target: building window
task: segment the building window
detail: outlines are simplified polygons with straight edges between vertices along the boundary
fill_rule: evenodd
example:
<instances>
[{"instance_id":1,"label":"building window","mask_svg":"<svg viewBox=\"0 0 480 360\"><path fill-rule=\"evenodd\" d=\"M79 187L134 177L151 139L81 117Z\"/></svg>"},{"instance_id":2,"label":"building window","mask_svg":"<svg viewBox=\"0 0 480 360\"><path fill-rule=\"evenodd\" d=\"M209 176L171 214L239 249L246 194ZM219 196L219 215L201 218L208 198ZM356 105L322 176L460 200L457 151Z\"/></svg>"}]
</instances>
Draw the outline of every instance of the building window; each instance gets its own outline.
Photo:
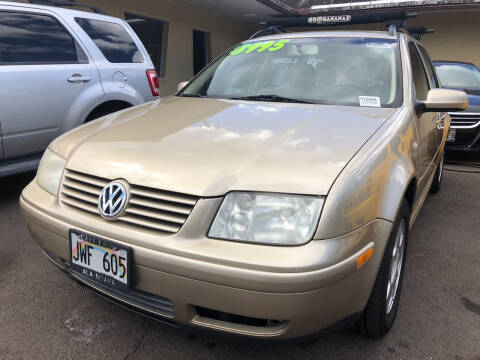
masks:
<instances>
[{"instance_id":1,"label":"building window","mask_svg":"<svg viewBox=\"0 0 480 360\"><path fill-rule=\"evenodd\" d=\"M210 42L210 33L198 30L193 30L193 51L194 57L193 61L194 65L194 76L198 73L209 63L211 59Z\"/></svg>"},{"instance_id":2,"label":"building window","mask_svg":"<svg viewBox=\"0 0 480 360\"><path fill-rule=\"evenodd\" d=\"M0 64L54 64L75 63L79 62L75 41L62 25L57 20L50 16L45 15L8 12L0 12Z\"/></svg>"},{"instance_id":3,"label":"building window","mask_svg":"<svg viewBox=\"0 0 480 360\"><path fill-rule=\"evenodd\" d=\"M147 50L160 78L161 77L165 77L166 67L166 56L168 33L168 22L156 19L146 17L130 13L125 13L125 19L133 29L144 45Z\"/></svg>"}]
</instances>

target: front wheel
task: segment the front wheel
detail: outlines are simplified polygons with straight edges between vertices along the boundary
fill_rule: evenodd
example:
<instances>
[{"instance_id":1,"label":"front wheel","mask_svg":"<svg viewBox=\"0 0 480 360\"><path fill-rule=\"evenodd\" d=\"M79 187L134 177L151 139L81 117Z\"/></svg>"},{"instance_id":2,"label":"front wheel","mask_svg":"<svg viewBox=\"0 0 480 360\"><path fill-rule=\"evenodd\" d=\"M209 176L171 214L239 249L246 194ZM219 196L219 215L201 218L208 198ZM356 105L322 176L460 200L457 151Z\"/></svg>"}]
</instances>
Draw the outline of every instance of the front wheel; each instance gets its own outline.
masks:
<instances>
[{"instance_id":1,"label":"front wheel","mask_svg":"<svg viewBox=\"0 0 480 360\"><path fill-rule=\"evenodd\" d=\"M358 331L367 338L378 338L384 336L392 327L398 311L400 295L402 287L405 264L406 251L408 239L409 219L409 205L407 201L403 200L400 211L394 224L393 229L387 244L385 251L370 298L362 315L357 324Z\"/></svg>"},{"instance_id":2,"label":"front wheel","mask_svg":"<svg viewBox=\"0 0 480 360\"><path fill-rule=\"evenodd\" d=\"M440 191L443 177L444 165L444 154L442 154L441 157L440 161L438 166L430 189L430 193L435 194L439 192Z\"/></svg>"}]
</instances>

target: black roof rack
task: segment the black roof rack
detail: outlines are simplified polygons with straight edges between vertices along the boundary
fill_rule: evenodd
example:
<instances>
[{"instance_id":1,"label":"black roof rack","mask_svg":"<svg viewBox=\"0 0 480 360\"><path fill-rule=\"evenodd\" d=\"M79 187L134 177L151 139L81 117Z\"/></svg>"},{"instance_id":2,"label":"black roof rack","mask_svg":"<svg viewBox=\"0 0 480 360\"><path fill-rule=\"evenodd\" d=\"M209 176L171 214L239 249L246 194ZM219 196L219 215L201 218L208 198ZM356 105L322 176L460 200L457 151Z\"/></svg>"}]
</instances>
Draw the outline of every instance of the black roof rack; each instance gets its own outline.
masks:
<instances>
[{"instance_id":1,"label":"black roof rack","mask_svg":"<svg viewBox=\"0 0 480 360\"><path fill-rule=\"evenodd\" d=\"M293 17L272 19L261 23L262 25L269 26L279 26L284 28L289 27L312 27L327 26L350 25L360 24L383 23L392 24L393 23L401 25L409 18L416 17L416 14L408 13L401 11L393 11L389 12L356 13L347 14L343 14L312 16Z\"/></svg>"},{"instance_id":2,"label":"black roof rack","mask_svg":"<svg viewBox=\"0 0 480 360\"><path fill-rule=\"evenodd\" d=\"M406 19L417 17L417 13L408 13L404 11L390 11L388 12L354 13L330 15L326 14L318 16L305 16L278 18L272 19L260 23L266 27L256 33L249 39L252 39L261 35L270 34L286 33L285 28L298 27L323 27L328 26L351 25L380 23L384 23L389 27L390 33L395 34L397 30L407 32L417 39L421 38L421 35L434 32L434 30L423 27L416 27L406 28Z\"/></svg>"},{"instance_id":3,"label":"black roof rack","mask_svg":"<svg viewBox=\"0 0 480 360\"><path fill-rule=\"evenodd\" d=\"M106 13L102 10L94 6L80 3L78 3L74 0L29 0L30 3L38 5L42 5L60 7L78 7L90 9L96 13L102 14L106 15Z\"/></svg>"},{"instance_id":4,"label":"black roof rack","mask_svg":"<svg viewBox=\"0 0 480 360\"><path fill-rule=\"evenodd\" d=\"M429 29L425 27L421 26L423 27L404 27L405 30L415 38L415 39L420 40L421 36L425 34L430 34L435 32L435 29Z\"/></svg>"}]
</instances>

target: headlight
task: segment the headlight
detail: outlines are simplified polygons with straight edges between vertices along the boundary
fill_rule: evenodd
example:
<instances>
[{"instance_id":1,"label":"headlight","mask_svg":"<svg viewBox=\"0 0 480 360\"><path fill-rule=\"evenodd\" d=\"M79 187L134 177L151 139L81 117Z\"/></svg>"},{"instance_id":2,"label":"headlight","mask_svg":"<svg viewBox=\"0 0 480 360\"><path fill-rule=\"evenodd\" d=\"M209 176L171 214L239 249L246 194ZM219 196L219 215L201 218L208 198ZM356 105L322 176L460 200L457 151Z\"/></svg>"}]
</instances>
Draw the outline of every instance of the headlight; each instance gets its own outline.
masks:
<instances>
[{"instance_id":1,"label":"headlight","mask_svg":"<svg viewBox=\"0 0 480 360\"><path fill-rule=\"evenodd\" d=\"M48 149L44 153L37 172L37 177L36 177L38 185L40 186L53 195L57 196L63 172L66 162L67 161L55 153Z\"/></svg>"},{"instance_id":2,"label":"headlight","mask_svg":"<svg viewBox=\"0 0 480 360\"><path fill-rule=\"evenodd\" d=\"M218 212L209 232L209 237L221 239L233 240L254 243L281 245L297 245L306 243L312 239L317 226L324 199L320 197L310 196L284 195L238 192L232 192L226 196Z\"/></svg>"}]
</instances>

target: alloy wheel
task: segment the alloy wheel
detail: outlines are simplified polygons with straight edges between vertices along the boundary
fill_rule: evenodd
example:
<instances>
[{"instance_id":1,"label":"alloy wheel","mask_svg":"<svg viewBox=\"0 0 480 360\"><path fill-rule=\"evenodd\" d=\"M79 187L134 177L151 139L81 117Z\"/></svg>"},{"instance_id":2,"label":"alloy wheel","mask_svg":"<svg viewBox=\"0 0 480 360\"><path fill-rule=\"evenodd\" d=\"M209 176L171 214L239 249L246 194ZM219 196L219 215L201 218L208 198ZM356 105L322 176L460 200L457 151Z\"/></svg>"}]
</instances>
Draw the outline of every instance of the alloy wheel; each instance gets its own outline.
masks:
<instances>
[{"instance_id":1,"label":"alloy wheel","mask_svg":"<svg viewBox=\"0 0 480 360\"><path fill-rule=\"evenodd\" d=\"M403 267L403 261L405 244L406 224L405 219L402 219L399 225L397 232L395 243L393 247L392 253L392 257L389 276L388 280L386 296L387 305L386 309L386 313L389 314L392 310L395 301Z\"/></svg>"},{"instance_id":2,"label":"alloy wheel","mask_svg":"<svg viewBox=\"0 0 480 360\"><path fill-rule=\"evenodd\" d=\"M444 156L443 154L439 164L439 168L438 181L440 183L442 179L443 175L444 161Z\"/></svg>"}]
</instances>

